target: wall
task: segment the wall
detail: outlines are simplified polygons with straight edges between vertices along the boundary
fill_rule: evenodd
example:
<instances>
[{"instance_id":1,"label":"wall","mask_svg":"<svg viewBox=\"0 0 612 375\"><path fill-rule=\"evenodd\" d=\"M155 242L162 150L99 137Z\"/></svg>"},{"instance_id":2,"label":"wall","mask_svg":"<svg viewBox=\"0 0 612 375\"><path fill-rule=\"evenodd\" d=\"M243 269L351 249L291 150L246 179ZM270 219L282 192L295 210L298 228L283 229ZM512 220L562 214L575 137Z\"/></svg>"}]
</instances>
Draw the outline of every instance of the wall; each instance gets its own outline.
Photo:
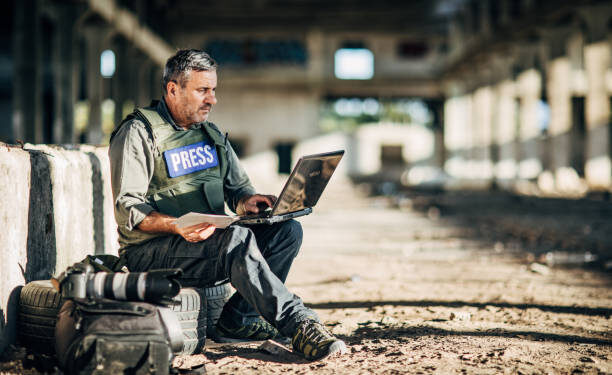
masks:
<instances>
[{"instance_id":1,"label":"wall","mask_svg":"<svg viewBox=\"0 0 612 375\"><path fill-rule=\"evenodd\" d=\"M255 64L234 65L221 63L218 72L217 103L209 119L214 122L233 139L238 139L245 144L245 156L271 149L277 142L298 142L321 134L318 122L321 103L327 97L410 97L414 96L439 97L439 90L434 78L444 65L445 57L440 48L441 37L422 37L403 34L378 33L334 32L324 33L314 29L299 33L267 32L234 33L174 34L170 37L174 44L185 47L204 48L209 40L245 41L300 40L306 48L307 58L304 64ZM360 43L373 52L375 73L372 80L340 80L334 77L334 53L348 41ZM422 43L427 47L423 56L401 57L398 53L398 45L403 41Z\"/></svg>"},{"instance_id":2,"label":"wall","mask_svg":"<svg viewBox=\"0 0 612 375\"><path fill-rule=\"evenodd\" d=\"M5 229L0 232L0 256L3 260L0 275L0 352L15 338L15 304L14 296L19 286L34 280L48 279L61 273L65 268L89 254L111 253L116 255L118 246L116 228L114 220L109 166L106 148L83 146L77 149L69 149L53 146L26 144L24 148L1 145L0 150L0 178L6 183L0 184L0 195L4 200L0 207L0 225Z\"/></svg>"}]
</instances>

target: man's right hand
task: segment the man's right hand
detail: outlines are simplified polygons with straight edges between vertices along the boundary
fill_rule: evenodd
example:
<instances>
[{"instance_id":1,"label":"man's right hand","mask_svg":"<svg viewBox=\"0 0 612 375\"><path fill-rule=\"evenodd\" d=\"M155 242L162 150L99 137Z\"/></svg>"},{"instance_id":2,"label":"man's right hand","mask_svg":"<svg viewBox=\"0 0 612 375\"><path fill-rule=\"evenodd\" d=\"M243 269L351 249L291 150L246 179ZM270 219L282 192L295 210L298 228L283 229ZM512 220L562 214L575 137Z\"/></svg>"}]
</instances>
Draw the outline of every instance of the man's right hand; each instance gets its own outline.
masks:
<instances>
[{"instance_id":1,"label":"man's right hand","mask_svg":"<svg viewBox=\"0 0 612 375\"><path fill-rule=\"evenodd\" d=\"M205 223L202 223L191 226L182 228L176 227L176 233L183 237L186 241L194 243L199 242L205 240L211 236L217 228L213 225Z\"/></svg>"}]
</instances>

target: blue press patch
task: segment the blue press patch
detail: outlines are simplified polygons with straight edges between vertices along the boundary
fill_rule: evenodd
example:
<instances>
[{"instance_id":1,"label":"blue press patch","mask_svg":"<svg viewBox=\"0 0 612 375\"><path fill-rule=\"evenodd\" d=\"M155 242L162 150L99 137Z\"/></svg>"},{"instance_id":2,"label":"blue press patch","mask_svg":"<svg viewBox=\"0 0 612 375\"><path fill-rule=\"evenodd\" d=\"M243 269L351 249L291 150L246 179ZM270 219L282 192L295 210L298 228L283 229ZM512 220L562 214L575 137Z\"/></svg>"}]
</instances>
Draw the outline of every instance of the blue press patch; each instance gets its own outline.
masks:
<instances>
[{"instance_id":1,"label":"blue press patch","mask_svg":"<svg viewBox=\"0 0 612 375\"><path fill-rule=\"evenodd\" d=\"M205 142L199 142L190 145L168 150L163 153L169 174L171 178L177 177L213 167L218 166L218 157L215 147Z\"/></svg>"}]
</instances>

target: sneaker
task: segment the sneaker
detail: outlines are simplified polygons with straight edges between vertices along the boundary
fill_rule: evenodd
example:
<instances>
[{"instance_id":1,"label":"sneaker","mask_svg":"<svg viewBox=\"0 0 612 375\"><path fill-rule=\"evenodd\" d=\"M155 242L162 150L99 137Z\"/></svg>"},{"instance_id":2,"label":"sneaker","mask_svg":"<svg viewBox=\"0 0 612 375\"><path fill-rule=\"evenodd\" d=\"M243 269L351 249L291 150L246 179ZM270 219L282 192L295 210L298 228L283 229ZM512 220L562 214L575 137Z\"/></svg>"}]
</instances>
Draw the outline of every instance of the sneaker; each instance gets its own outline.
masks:
<instances>
[{"instance_id":1,"label":"sneaker","mask_svg":"<svg viewBox=\"0 0 612 375\"><path fill-rule=\"evenodd\" d=\"M262 319L258 319L252 323L244 325L236 326L230 323L224 322L220 319L219 319L216 325L216 334L219 342L259 341L271 339L278 340L284 338L277 329L267 322Z\"/></svg>"},{"instance_id":2,"label":"sneaker","mask_svg":"<svg viewBox=\"0 0 612 375\"><path fill-rule=\"evenodd\" d=\"M347 348L344 342L335 337L319 322L312 320L306 320L301 323L292 339L293 350L303 354L306 359L311 360L317 360L322 359L331 355L339 355L347 353Z\"/></svg>"}]
</instances>

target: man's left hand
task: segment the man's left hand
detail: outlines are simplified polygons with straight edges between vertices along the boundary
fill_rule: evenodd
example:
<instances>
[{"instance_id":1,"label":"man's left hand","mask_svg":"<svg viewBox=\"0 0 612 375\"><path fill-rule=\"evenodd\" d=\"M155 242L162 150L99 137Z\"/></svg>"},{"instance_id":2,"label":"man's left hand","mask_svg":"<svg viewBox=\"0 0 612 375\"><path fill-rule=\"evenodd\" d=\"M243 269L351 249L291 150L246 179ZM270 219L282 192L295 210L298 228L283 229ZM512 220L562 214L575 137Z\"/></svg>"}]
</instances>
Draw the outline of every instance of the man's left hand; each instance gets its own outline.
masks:
<instances>
[{"instance_id":1,"label":"man's left hand","mask_svg":"<svg viewBox=\"0 0 612 375\"><path fill-rule=\"evenodd\" d=\"M255 194L243 199L242 204L240 205L237 213L240 215L245 214L256 214L261 212L265 210L265 208L273 206L277 199L277 197L273 195L269 195Z\"/></svg>"}]
</instances>

